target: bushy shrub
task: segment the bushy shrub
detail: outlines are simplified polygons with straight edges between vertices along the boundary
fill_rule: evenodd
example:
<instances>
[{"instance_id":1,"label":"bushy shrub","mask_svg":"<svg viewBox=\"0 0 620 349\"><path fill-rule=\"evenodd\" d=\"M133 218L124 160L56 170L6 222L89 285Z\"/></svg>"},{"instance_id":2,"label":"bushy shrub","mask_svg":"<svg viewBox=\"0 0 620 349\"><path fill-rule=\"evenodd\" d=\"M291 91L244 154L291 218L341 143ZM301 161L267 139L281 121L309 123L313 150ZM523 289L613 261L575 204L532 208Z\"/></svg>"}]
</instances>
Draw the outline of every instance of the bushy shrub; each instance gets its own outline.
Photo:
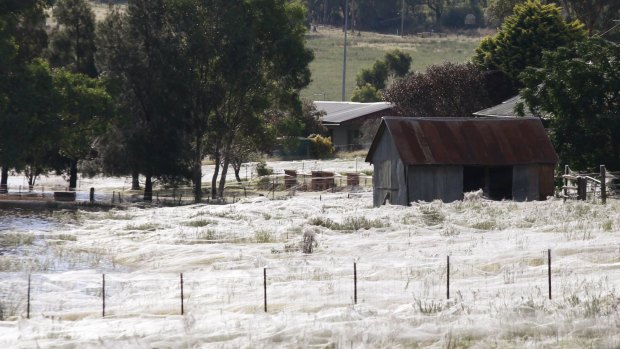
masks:
<instances>
[{"instance_id":1,"label":"bushy shrub","mask_svg":"<svg viewBox=\"0 0 620 349\"><path fill-rule=\"evenodd\" d=\"M365 103L378 102L382 100L382 97L380 92L377 88L367 82L364 86L358 86L354 89L353 94L351 101Z\"/></svg>"},{"instance_id":2,"label":"bushy shrub","mask_svg":"<svg viewBox=\"0 0 620 349\"><path fill-rule=\"evenodd\" d=\"M321 159L328 158L332 157L335 152L335 149L331 140L329 137L325 137L318 135L312 135L308 137L311 142L310 152L313 158Z\"/></svg>"},{"instance_id":3,"label":"bushy shrub","mask_svg":"<svg viewBox=\"0 0 620 349\"><path fill-rule=\"evenodd\" d=\"M256 171L258 176L265 176L273 174L273 169L269 167L267 167L267 165L265 161L260 161L256 166Z\"/></svg>"}]
</instances>

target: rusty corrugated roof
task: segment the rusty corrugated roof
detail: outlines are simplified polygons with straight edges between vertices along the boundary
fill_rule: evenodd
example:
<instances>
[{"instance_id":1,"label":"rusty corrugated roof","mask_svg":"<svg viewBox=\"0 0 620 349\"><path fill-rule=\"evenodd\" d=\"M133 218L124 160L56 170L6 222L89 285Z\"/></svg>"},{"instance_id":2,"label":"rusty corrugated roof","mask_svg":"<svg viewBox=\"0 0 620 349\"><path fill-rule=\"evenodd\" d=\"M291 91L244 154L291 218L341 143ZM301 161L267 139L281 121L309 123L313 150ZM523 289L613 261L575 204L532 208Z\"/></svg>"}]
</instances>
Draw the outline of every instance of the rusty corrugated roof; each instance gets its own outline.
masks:
<instances>
[{"instance_id":1,"label":"rusty corrugated roof","mask_svg":"<svg viewBox=\"0 0 620 349\"><path fill-rule=\"evenodd\" d=\"M559 160L539 118L423 118L401 117L384 117L365 161L370 162L378 139L385 131L389 132L404 163L410 165L433 165L438 164L503 166L525 164L557 164Z\"/></svg>"}]
</instances>

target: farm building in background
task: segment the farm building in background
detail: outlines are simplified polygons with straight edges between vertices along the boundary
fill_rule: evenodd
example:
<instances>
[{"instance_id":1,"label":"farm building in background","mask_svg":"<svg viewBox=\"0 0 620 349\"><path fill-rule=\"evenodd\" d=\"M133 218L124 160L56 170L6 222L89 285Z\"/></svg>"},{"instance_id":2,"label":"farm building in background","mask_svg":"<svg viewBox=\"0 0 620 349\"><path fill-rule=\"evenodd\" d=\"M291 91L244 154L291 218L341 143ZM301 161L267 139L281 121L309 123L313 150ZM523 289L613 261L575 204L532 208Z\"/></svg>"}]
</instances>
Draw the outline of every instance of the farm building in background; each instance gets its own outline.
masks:
<instances>
[{"instance_id":1,"label":"farm building in background","mask_svg":"<svg viewBox=\"0 0 620 349\"><path fill-rule=\"evenodd\" d=\"M373 164L373 200L376 207L388 201L393 204L407 205L411 202L440 200L447 202L463 199L464 193L481 189L486 197L497 200L510 199L517 201L542 200L554 194L554 170L559 160L539 118L432 118L384 117L369 150L366 161Z\"/></svg>"},{"instance_id":2,"label":"farm building in background","mask_svg":"<svg viewBox=\"0 0 620 349\"><path fill-rule=\"evenodd\" d=\"M383 116L393 115L392 104L385 102L368 103L346 102L316 101L314 103L317 109L326 113L322 118L323 125L327 127L334 146L338 150L353 150L367 148L371 145L361 143L361 130L362 126L366 121L375 119L378 123Z\"/></svg>"},{"instance_id":3,"label":"farm building in background","mask_svg":"<svg viewBox=\"0 0 620 349\"><path fill-rule=\"evenodd\" d=\"M473 113L474 116L483 117L538 117L525 104L523 109L524 115L519 115L516 110L518 104L524 102L522 98L517 95L497 105Z\"/></svg>"}]
</instances>

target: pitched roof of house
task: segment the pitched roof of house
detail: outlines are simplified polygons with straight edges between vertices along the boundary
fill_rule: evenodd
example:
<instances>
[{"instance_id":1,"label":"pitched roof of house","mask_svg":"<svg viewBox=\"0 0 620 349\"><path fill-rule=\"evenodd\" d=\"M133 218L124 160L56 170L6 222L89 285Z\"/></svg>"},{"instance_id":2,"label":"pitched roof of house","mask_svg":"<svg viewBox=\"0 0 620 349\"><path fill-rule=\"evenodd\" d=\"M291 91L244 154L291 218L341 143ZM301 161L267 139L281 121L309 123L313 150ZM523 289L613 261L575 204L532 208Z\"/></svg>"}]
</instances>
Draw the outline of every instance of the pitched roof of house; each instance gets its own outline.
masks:
<instances>
[{"instance_id":1,"label":"pitched roof of house","mask_svg":"<svg viewBox=\"0 0 620 349\"><path fill-rule=\"evenodd\" d=\"M516 113L515 108L518 103L523 102L520 96L515 96L495 106L472 113L476 116L493 117L522 117ZM524 106L524 111L525 117L535 117L538 116L531 112L527 106Z\"/></svg>"},{"instance_id":2,"label":"pitched roof of house","mask_svg":"<svg viewBox=\"0 0 620 349\"><path fill-rule=\"evenodd\" d=\"M424 118L402 117L384 117L367 155L366 161L371 162L375 150L381 136L387 131L391 135L401 159L406 165L461 165L506 166L524 164L557 164L559 159L547 135L539 118Z\"/></svg>"},{"instance_id":3,"label":"pitched roof of house","mask_svg":"<svg viewBox=\"0 0 620 349\"><path fill-rule=\"evenodd\" d=\"M350 102L315 101L314 103L317 109L326 113L322 118L323 124L338 124L371 114L390 109L394 106L387 102L366 103Z\"/></svg>"}]
</instances>

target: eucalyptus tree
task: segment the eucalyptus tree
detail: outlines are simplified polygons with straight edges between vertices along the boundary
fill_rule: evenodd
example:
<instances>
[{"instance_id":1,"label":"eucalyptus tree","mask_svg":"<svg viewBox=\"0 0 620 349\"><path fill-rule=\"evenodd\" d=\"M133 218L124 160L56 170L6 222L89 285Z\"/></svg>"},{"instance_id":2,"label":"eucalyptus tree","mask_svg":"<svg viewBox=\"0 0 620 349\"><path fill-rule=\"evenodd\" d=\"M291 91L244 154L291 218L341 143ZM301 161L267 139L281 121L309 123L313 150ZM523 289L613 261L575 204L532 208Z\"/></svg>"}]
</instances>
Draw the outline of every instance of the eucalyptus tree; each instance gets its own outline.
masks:
<instances>
[{"instance_id":1,"label":"eucalyptus tree","mask_svg":"<svg viewBox=\"0 0 620 349\"><path fill-rule=\"evenodd\" d=\"M47 44L47 37L44 25L45 16L44 9L49 5L48 1L38 0L5 0L0 2L0 167L2 167L0 179L0 189L5 190L7 185L9 170L13 168L23 168L30 138L25 135L33 130L32 126L41 124L33 122L37 114L21 112L29 108L43 107L42 100L38 100L28 93L35 91L41 91L43 84L27 86L23 84L29 81L41 81L39 72L44 68L42 62L36 60ZM43 93L40 97L46 98L49 93Z\"/></svg>"},{"instance_id":2,"label":"eucalyptus tree","mask_svg":"<svg viewBox=\"0 0 620 349\"><path fill-rule=\"evenodd\" d=\"M611 168L620 168L620 74L618 74L618 63L620 59L620 45L598 38L592 38L575 44L572 48L565 47L544 52L540 68L528 67L521 76L525 86L521 95L530 109L546 117L549 121L550 135L555 147L563 162L578 170L597 170L599 165L604 164Z\"/></svg>"},{"instance_id":3,"label":"eucalyptus tree","mask_svg":"<svg viewBox=\"0 0 620 349\"><path fill-rule=\"evenodd\" d=\"M134 0L129 2L125 11L115 10L100 24L97 37L98 50L97 55L97 62L102 75L110 78L119 90L115 98L118 108L124 111L115 123L115 129L124 136L116 141L124 143L123 147L131 171L138 171L145 176L144 200L152 201L153 179L175 176L187 176L187 160L184 145L186 127L184 113L186 109L181 98L188 93L188 86L184 78L185 62L179 59L180 36L172 31L171 20L172 9L170 1L160 0Z\"/></svg>"},{"instance_id":4,"label":"eucalyptus tree","mask_svg":"<svg viewBox=\"0 0 620 349\"><path fill-rule=\"evenodd\" d=\"M47 54L51 67L62 68L74 73L83 74L91 78L97 77L98 73L95 64L95 15L88 0L57 0L54 5L52 12L56 27L51 31L49 48ZM93 130L100 120L100 116L97 112L77 115L78 107L73 107L71 118L65 113L61 120L65 134L61 138L63 145L61 151L67 162L69 178L69 188L77 188L78 162L91 152L91 146L95 139L96 134L92 132L84 132ZM67 81L57 80L69 87L73 83L85 84L86 80L65 74L63 78L73 80L67 85ZM80 92L74 88L73 92Z\"/></svg>"},{"instance_id":5,"label":"eucalyptus tree","mask_svg":"<svg viewBox=\"0 0 620 349\"><path fill-rule=\"evenodd\" d=\"M51 34L49 53L49 60L52 66L57 67L63 67L75 72L85 74L91 77L97 77L97 70L95 66L95 54L96 50L95 39L95 15L88 1L86 0L58 0L55 4L52 12L57 25Z\"/></svg>"},{"instance_id":6,"label":"eucalyptus tree","mask_svg":"<svg viewBox=\"0 0 620 349\"><path fill-rule=\"evenodd\" d=\"M174 32L181 37L180 54L183 60L185 72L181 75L189 88L185 100L186 116L191 136L192 158L192 174L195 201L201 201L202 161L208 151L215 160L216 170L212 179L212 196L221 195L226 178L227 169L231 161L235 142L247 136L241 137L242 131L253 125L251 129L260 134L266 120L262 112L274 104L283 107L299 106L298 90L310 83L310 74L308 65L314 55L304 45L305 21L305 9L299 1L272 0L215 0L208 3L198 0L173 0ZM220 189L216 185L221 163Z\"/></svg>"}]
</instances>

